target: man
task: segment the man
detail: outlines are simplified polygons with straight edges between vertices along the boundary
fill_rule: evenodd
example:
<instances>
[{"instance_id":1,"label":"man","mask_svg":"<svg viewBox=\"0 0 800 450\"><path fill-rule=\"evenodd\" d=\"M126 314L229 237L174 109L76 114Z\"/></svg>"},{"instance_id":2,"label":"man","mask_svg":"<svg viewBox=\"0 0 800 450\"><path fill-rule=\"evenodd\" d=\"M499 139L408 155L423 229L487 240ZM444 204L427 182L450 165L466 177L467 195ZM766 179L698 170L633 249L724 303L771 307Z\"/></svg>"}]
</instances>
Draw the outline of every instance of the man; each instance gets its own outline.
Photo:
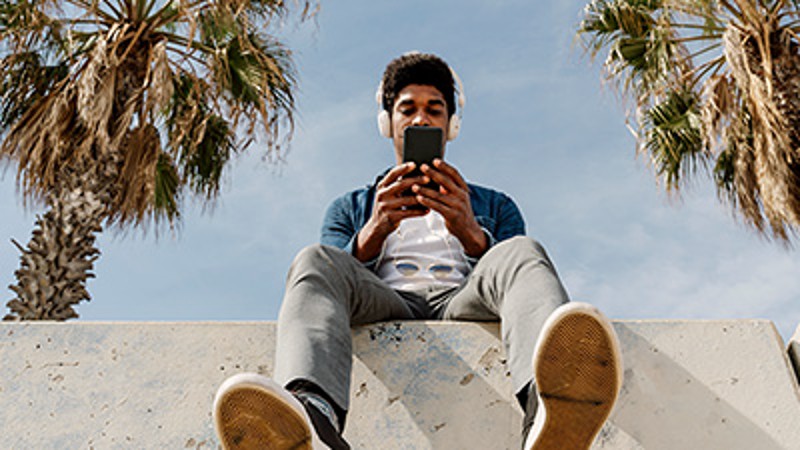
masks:
<instances>
[{"instance_id":1,"label":"man","mask_svg":"<svg viewBox=\"0 0 800 450\"><path fill-rule=\"evenodd\" d=\"M390 62L384 73L378 97L383 109L379 117L380 133L392 139L396 165L378 177L373 185L347 193L334 201L325 216L320 243L300 251L289 272L283 305L279 316L274 380L253 373L234 376L220 387L214 405L215 427L225 448L299 448L349 449L342 436L349 399L351 362L351 326L386 320L501 320L502 335L515 393L525 413L521 438L525 449L588 448L610 413L622 381L618 344L611 325L597 310L586 304L570 302L543 247L525 236L525 226L518 208L507 195L466 182L457 169L440 158L420 167L421 173L414 175L415 164L402 162L404 130L411 126L442 128L447 139L456 138L460 124L456 109L456 77L447 64L435 55L412 52ZM463 89L458 81L459 104L464 104Z\"/></svg>"}]
</instances>

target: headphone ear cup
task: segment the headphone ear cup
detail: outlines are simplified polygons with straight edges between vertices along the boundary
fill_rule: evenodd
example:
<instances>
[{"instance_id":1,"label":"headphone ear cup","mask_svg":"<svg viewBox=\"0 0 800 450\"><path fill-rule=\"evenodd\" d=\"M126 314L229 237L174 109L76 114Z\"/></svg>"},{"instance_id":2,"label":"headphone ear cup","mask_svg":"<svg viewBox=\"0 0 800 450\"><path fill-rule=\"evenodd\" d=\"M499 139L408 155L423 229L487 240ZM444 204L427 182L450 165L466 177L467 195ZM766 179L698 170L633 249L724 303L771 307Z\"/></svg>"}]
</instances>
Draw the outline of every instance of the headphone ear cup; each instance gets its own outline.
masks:
<instances>
[{"instance_id":1,"label":"headphone ear cup","mask_svg":"<svg viewBox=\"0 0 800 450\"><path fill-rule=\"evenodd\" d=\"M392 138L391 121L389 113L385 110L381 110L378 115L377 119L379 131L381 135L387 138Z\"/></svg>"},{"instance_id":2,"label":"headphone ear cup","mask_svg":"<svg viewBox=\"0 0 800 450\"><path fill-rule=\"evenodd\" d=\"M460 131L461 125L461 121L459 115L453 114L450 118L447 136L447 140L450 141L454 140L458 135Z\"/></svg>"}]
</instances>

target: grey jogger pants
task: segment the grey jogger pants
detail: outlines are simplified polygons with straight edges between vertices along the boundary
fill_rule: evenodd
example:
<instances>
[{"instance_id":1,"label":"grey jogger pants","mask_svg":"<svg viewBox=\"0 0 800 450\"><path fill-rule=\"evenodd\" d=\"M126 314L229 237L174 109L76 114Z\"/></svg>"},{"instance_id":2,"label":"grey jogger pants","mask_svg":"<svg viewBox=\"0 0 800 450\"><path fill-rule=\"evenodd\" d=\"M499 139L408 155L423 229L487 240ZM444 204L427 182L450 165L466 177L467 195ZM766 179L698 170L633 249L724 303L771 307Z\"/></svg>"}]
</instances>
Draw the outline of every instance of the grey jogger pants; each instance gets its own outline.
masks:
<instances>
[{"instance_id":1,"label":"grey jogger pants","mask_svg":"<svg viewBox=\"0 0 800 450\"><path fill-rule=\"evenodd\" d=\"M407 319L501 321L501 333L510 368L514 392L518 392L533 379L532 358L536 340L543 324L552 311L569 299L543 247L532 239L520 236L509 239L494 246L480 259L461 286L445 290L411 293L393 290L351 255L339 249L321 245L310 245L298 254L289 271L285 294L278 321L275 380L283 385L298 379L310 380L320 387L343 409L348 410L352 357L351 326L387 320Z\"/></svg>"}]
</instances>

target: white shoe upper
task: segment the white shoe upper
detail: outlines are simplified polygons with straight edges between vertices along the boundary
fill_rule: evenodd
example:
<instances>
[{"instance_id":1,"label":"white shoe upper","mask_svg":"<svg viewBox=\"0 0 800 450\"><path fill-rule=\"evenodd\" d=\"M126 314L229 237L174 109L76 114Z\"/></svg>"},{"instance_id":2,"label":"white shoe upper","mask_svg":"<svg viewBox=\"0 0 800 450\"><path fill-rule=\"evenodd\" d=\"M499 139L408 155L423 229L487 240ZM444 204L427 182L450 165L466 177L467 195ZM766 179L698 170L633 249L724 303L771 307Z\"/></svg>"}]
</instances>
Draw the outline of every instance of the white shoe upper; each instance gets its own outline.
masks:
<instances>
[{"instance_id":1,"label":"white shoe upper","mask_svg":"<svg viewBox=\"0 0 800 450\"><path fill-rule=\"evenodd\" d=\"M525 441L523 449L527 450L532 449L537 437L540 435L546 421L547 411L541 398L538 399L538 404L533 425L529 431L527 436L524 437Z\"/></svg>"}]
</instances>

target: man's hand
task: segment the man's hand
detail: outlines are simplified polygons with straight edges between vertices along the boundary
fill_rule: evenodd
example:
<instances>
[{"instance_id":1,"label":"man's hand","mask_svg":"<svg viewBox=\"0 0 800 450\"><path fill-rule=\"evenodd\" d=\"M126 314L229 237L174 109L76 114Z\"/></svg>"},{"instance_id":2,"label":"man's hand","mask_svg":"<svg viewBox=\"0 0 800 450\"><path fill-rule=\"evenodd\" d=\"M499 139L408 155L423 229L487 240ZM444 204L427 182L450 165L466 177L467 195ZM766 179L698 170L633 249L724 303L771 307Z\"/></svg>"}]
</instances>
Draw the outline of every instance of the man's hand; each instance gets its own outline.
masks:
<instances>
[{"instance_id":1,"label":"man's hand","mask_svg":"<svg viewBox=\"0 0 800 450\"><path fill-rule=\"evenodd\" d=\"M446 226L450 233L459 239L467 255L474 257L480 257L488 248L488 240L482 229L475 219L471 206L468 186L457 170L437 157L433 162L433 167L423 163L421 170L425 176L422 181L414 184L412 188L418 202L424 206L440 213L444 218ZM424 187L429 180L438 183L439 187L438 191Z\"/></svg>"},{"instance_id":2,"label":"man's hand","mask_svg":"<svg viewBox=\"0 0 800 450\"><path fill-rule=\"evenodd\" d=\"M380 181L376 187L375 201L370 218L358 234L353 251L354 256L360 261L365 262L377 257L387 236L396 230L402 220L411 217L424 216L429 211L418 209L411 209L407 207L419 204L417 198L413 195L401 195L406 191L423 181L424 177L401 178L416 168L414 163L409 162L395 167Z\"/></svg>"}]
</instances>

